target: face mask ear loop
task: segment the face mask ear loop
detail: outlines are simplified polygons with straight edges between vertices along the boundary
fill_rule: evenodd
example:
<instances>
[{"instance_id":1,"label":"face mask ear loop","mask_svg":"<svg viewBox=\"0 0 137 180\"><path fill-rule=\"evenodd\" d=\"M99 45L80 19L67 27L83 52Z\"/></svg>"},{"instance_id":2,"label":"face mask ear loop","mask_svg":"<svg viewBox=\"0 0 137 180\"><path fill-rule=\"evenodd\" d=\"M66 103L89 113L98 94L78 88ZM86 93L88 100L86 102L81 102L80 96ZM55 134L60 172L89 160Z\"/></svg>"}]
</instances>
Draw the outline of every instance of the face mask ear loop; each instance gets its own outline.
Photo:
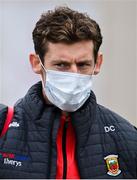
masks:
<instances>
[{"instance_id":1,"label":"face mask ear loop","mask_svg":"<svg viewBox=\"0 0 137 180\"><path fill-rule=\"evenodd\" d=\"M94 76L95 69L95 65L94 68L92 72L91 76Z\"/></svg>"},{"instance_id":2,"label":"face mask ear loop","mask_svg":"<svg viewBox=\"0 0 137 180\"><path fill-rule=\"evenodd\" d=\"M40 76L43 88L45 87L45 85L44 81L46 78L45 75L46 73L44 75L44 77L45 79L43 80L42 76ZM41 65L44 70L46 72L47 72L39 56L40 55L37 55Z\"/></svg>"},{"instance_id":3,"label":"face mask ear loop","mask_svg":"<svg viewBox=\"0 0 137 180\"><path fill-rule=\"evenodd\" d=\"M37 55L41 65L45 71L46 72L47 72L39 56L40 55Z\"/></svg>"},{"instance_id":4,"label":"face mask ear loop","mask_svg":"<svg viewBox=\"0 0 137 180\"><path fill-rule=\"evenodd\" d=\"M96 66L96 64L95 62L94 67L91 75L93 78L95 70Z\"/></svg>"}]
</instances>

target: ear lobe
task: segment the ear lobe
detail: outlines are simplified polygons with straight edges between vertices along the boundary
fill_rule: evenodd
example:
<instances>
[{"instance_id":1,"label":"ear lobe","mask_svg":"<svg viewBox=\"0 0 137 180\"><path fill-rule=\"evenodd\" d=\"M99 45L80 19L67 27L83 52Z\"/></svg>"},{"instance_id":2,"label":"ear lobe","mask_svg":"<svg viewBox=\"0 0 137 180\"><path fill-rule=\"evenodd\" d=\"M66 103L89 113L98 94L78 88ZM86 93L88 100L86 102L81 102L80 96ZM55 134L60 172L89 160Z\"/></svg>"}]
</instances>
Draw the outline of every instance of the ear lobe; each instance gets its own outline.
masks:
<instances>
[{"instance_id":1,"label":"ear lobe","mask_svg":"<svg viewBox=\"0 0 137 180\"><path fill-rule=\"evenodd\" d=\"M42 74L42 69L39 58L38 57L36 54L30 54L29 57L30 62L33 72L37 73L38 74Z\"/></svg>"},{"instance_id":2,"label":"ear lobe","mask_svg":"<svg viewBox=\"0 0 137 180\"><path fill-rule=\"evenodd\" d=\"M103 54L102 53L98 53L97 60L95 66L94 75L97 75L100 71L101 66L103 62Z\"/></svg>"}]
</instances>

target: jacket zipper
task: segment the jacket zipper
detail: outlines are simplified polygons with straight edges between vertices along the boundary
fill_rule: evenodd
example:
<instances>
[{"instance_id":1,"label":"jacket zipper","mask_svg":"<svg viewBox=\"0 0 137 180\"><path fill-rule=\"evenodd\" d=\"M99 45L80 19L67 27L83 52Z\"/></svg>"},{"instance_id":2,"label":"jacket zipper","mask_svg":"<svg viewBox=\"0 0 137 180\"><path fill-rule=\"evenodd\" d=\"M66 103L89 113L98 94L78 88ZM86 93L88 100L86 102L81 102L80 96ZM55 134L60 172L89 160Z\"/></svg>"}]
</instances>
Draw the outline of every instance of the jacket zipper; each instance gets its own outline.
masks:
<instances>
[{"instance_id":1,"label":"jacket zipper","mask_svg":"<svg viewBox=\"0 0 137 180\"><path fill-rule=\"evenodd\" d=\"M67 118L64 124L63 131L62 141L62 145L63 159L63 179L66 179L67 173L67 158L66 147L66 143L67 131L68 123Z\"/></svg>"}]
</instances>

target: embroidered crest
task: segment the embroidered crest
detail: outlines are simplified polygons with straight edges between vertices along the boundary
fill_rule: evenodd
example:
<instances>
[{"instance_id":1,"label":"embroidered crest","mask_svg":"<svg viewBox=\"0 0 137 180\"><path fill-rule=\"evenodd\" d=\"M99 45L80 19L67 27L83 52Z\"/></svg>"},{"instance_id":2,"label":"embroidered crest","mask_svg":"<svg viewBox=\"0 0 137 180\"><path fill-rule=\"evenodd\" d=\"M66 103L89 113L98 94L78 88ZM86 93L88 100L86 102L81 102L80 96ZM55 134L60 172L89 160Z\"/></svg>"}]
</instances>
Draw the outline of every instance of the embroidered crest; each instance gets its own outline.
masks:
<instances>
[{"instance_id":1,"label":"embroidered crest","mask_svg":"<svg viewBox=\"0 0 137 180\"><path fill-rule=\"evenodd\" d=\"M120 174L121 172L121 170L119 168L118 159L118 155L109 155L104 158L106 161L107 166L108 170L107 174L111 176L116 176Z\"/></svg>"}]
</instances>

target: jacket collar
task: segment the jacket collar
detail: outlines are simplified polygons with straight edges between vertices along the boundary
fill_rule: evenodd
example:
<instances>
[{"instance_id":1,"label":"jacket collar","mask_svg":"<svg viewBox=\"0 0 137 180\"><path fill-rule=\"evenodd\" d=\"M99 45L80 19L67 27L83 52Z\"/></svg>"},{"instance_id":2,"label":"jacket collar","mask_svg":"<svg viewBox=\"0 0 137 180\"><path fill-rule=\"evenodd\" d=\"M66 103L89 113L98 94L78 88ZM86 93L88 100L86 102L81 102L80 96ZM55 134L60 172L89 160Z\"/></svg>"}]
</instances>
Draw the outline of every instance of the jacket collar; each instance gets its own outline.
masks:
<instances>
[{"instance_id":1,"label":"jacket collar","mask_svg":"<svg viewBox=\"0 0 137 180\"><path fill-rule=\"evenodd\" d=\"M72 121L72 123L74 127L76 135L77 142L77 146L81 147L79 148L85 147L85 145L88 139L90 130L93 123L94 123L96 115L96 98L92 90L90 96L88 99L82 107L77 111L73 113L71 113Z\"/></svg>"},{"instance_id":2,"label":"jacket collar","mask_svg":"<svg viewBox=\"0 0 137 180\"><path fill-rule=\"evenodd\" d=\"M44 126L45 123L43 121L47 120L48 122L48 119L52 119L54 114L57 114L57 111L59 114L60 110L58 108L53 105L47 104L46 103L42 93L42 83L40 82L38 82L29 89L27 93L23 99L23 108L25 109L25 113L31 121L32 120L36 122L34 123L40 123L41 126Z\"/></svg>"}]
</instances>

